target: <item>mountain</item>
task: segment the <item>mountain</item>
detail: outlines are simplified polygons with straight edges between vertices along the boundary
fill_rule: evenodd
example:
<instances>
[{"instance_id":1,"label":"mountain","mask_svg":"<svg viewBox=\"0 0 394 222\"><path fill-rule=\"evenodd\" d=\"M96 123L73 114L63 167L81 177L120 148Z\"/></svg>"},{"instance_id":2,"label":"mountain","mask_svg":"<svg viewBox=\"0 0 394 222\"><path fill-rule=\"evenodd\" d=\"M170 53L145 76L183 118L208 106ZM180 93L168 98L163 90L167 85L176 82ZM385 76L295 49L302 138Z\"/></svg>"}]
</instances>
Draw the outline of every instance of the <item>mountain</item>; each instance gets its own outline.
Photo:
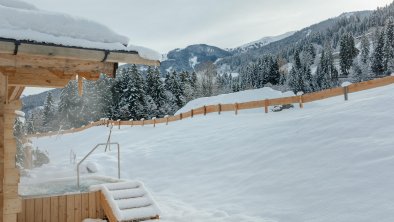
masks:
<instances>
[{"instance_id":1,"label":"mountain","mask_svg":"<svg viewBox=\"0 0 394 222\"><path fill-rule=\"evenodd\" d=\"M235 53L231 56L224 58L217 63L218 68L222 70L228 70L232 72L237 72L245 65L254 62L266 54L281 54L285 57L289 55L288 51L307 42L319 42L322 38L332 37L334 41L339 41L340 34L348 30L344 29L350 27L346 26L353 21L362 22L368 17L372 15L376 11L360 11L354 12L344 13L336 17L332 18L326 20L302 29L292 34L287 32L288 36L265 45L263 44L256 44L251 46L248 50L241 53Z\"/></svg>"},{"instance_id":2,"label":"mountain","mask_svg":"<svg viewBox=\"0 0 394 222\"><path fill-rule=\"evenodd\" d=\"M53 100L57 103L60 99L61 89L55 89L47 91L34 95L25 96L21 98L23 106L22 109L23 112L27 113L31 110L35 109L37 107L43 106L48 93L49 92L53 93L52 94Z\"/></svg>"},{"instance_id":3,"label":"mountain","mask_svg":"<svg viewBox=\"0 0 394 222\"><path fill-rule=\"evenodd\" d=\"M254 49L260 48L271 43L281 40L290 36L294 34L295 32L296 31L292 31L276 36L272 36L264 37L256 41L251 42L243 45L231 50L232 52L237 53L241 53Z\"/></svg>"},{"instance_id":4,"label":"mountain","mask_svg":"<svg viewBox=\"0 0 394 222\"><path fill-rule=\"evenodd\" d=\"M164 60L161 62L161 66L160 68L163 74L170 72L174 70L179 71L185 70L186 71L193 71L198 68L198 65L207 62L214 62L222 58L227 57L232 55L232 53L228 51L214 46L210 46L205 44L198 44L196 45L192 45L187 47L183 49L174 49L164 56Z\"/></svg>"}]
</instances>

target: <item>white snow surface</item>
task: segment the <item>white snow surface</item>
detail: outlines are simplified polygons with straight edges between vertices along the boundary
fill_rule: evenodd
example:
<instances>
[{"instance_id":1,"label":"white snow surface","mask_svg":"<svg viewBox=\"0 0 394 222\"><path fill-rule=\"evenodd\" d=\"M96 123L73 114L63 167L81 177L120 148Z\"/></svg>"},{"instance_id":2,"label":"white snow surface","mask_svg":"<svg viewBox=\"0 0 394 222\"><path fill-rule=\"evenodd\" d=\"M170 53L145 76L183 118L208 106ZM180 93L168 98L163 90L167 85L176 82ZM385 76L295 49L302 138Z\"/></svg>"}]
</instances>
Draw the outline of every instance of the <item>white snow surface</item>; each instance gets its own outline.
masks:
<instances>
[{"instance_id":1,"label":"white snow surface","mask_svg":"<svg viewBox=\"0 0 394 222\"><path fill-rule=\"evenodd\" d=\"M153 50L130 44L127 37L117 34L107 27L103 25L93 21L64 14L46 11L38 9L34 6L25 2L16 0L0 0L0 37L18 40L25 40L46 43L50 43L68 46L74 46L79 47L112 50L137 51L141 57L153 60L161 60L161 55Z\"/></svg>"},{"instance_id":2,"label":"white snow surface","mask_svg":"<svg viewBox=\"0 0 394 222\"><path fill-rule=\"evenodd\" d=\"M290 222L368 222L372 221L387 222L394 222L394 179L393 174L394 162L393 135L394 85L383 87L350 94L346 103L341 96L306 104L304 109L297 108L274 113L265 114L261 108L247 112L241 111L237 116L232 113L210 114L173 122L168 125L160 124L155 127L123 127L119 130L114 128L111 141L121 143L121 174L123 179L143 181L162 210L161 222ZM34 139L33 144L43 150L48 150L51 163L30 171L30 177L22 177L23 184L38 180L68 176L75 176L74 166L70 165L68 155L71 149L76 150L79 160L98 143L106 141L109 129L101 125L78 133L52 137ZM111 152L97 151L87 159L102 166L98 174L112 176L117 175L117 153L113 148Z\"/></svg>"},{"instance_id":3,"label":"white snow surface","mask_svg":"<svg viewBox=\"0 0 394 222\"><path fill-rule=\"evenodd\" d=\"M345 87L349 86L353 83L346 81L342 83L341 86L344 87Z\"/></svg>"},{"instance_id":4,"label":"white snow surface","mask_svg":"<svg viewBox=\"0 0 394 222\"><path fill-rule=\"evenodd\" d=\"M290 36L294 34L297 31L292 31L276 36L272 36L264 37L256 41L251 42L243 45L237 48L238 49L242 49L240 50L246 51L249 49L251 49L261 47L277 41L281 40Z\"/></svg>"},{"instance_id":5,"label":"white snow surface","mask_svg":"<svg viewBox=\"0 0 394 222\"><path fill-rule=\"evenodd\" d=\"M290 96L294 96L294 93L289 91L283 93L268 87L265 87L260 89L248 90L232 93L226 94L222 94L217 96L209 97L204 97L193 100L187 103L184 107L177 111L176 115L177 114L190 111L192 109L198 108L207 105L225 104L236 103L247 102L256 100L260 100L277 98Z\"/></svg>"}]
</instances>

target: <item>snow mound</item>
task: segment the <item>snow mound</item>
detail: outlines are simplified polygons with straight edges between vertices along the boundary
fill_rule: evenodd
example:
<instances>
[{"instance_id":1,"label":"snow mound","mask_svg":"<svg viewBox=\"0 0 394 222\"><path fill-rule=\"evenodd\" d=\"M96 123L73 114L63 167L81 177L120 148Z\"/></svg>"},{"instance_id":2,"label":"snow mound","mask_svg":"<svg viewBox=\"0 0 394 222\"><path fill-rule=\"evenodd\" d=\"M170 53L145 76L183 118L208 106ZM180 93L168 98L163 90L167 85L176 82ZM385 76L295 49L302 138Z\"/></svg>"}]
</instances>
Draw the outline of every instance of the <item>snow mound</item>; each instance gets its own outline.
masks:
<instances>
[{"instance_id":1,"label":"snow mound","mask_svg":"<svg viewBox=\"0 0 394 222\"><path fill-rule=\"evenodd\" d=\"M138 51L141 57L148 59L157 60L161 58L160 54L146 48L129 45L129 39L122 35L117 34L107 27L103 25L90 20L71 16L66 14L51 12L37 9L35 6L21 1L7 0L0 0L0 37L9 39L33 41L43 43L51 43L60 45L110 50Z\"/></svg>"},{"instance_id":2,"label":"snow mound","mask_svg":"<svg viewBox=\"0 0 394 222\"><path fill-rule=\"evenodd\" d=\"M177 114L190 111L191 109L195 109L201 107L205 105L228 104L246 102L258 100L270 99L277 98L293 96L295 95L294 93L289 91L284 93L273 89L268 87L263 87L265 88L249 90L226 94L222 94L217 96L199 98L191 101L187 103L184 107L177 111L176 115Z\"/></svg>"}]
</instances>

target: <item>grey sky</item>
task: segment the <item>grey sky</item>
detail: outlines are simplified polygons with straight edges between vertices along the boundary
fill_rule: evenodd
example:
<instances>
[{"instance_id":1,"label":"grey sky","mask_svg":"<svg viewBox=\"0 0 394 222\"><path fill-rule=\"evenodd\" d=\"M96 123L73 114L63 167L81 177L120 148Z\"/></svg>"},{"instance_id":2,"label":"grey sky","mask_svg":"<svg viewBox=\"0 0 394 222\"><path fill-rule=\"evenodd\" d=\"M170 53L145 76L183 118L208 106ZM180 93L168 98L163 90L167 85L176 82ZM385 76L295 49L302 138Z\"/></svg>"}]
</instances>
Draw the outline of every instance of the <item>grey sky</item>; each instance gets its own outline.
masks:
<instances>
[{"instance_id":1,"label":"grey sky","mask_svg":"<svg viewBox=\"0 0 394 222\"><path fill-rule=\"evenodd\" d=\"M369 9L375 9L379 6L384 6L393 0L30 0L31 3L42 9L54 11L58 11L91 19L107 25L117 32L126 35L131 39L133 44L137 44L149 47L163 53L175 48L181 48L191 44L204 43L226 48L235 47L261 38L266 36L282 34L288 31L297 30L328 18L336 16L344 12Z\"/></svg>"},{"instance_id":2,"label":"grey sky","mask_svg":"<svg viewBox=\"0 0 394 222\"><path fill-rule=\"evenodd\" d=\"M239 46L266 36L278 35L289 31L298 30L315 23L338 15L344 12L372 9L389 4L393 0L29 0L29 2L44 10L57 11L90 19L104 24L119 33L128 36L133 44L149 47L163 53L176 48L182 48L192 44L203 43L218 46L224 48L230 48ZM27 88L23 94L27 95L44 91L41 89Z\"/></svg>"}]
</instances>

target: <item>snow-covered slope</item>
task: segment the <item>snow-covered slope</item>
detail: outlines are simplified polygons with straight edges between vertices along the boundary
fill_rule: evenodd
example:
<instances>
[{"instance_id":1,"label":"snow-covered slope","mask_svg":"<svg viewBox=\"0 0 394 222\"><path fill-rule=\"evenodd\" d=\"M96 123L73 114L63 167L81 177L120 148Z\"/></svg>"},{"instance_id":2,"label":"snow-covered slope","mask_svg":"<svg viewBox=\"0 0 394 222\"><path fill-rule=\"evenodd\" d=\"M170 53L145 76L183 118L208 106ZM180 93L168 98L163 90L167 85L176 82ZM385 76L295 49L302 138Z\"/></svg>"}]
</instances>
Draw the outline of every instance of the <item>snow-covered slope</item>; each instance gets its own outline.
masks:
<instances>
[{"instance_id":1,"label":"snow-covered slope","mask_svg":"<svg viewBox=\"0 0 394 222\"><path fill-rule=\"evenodd\" d=\"M157 60L161 60L161 55L154 51L143 47L131 45L127 37L117 34L107 27L103 25L83 18L73 17L69 15L41 10L30 4L17 0L0 0L0 37L9 39L33 41L43 43L50 43L68 46L113 50L138 51L141 56L147 59Z\"/></svg>"},{"instance_id":2,"label":"snow-covered slope","mask_svg":"<svg viewBox=\"0 0 394 222\"><path fill-rule=\"evenodd\" d=\"M182 108L175 114L177 114L189 111L193 109L201 107L205 105L215 105L220 103L223 104L239 103L244 102L259 100L278 98L283 97L294 96L295 94L290 91L283 93L268 87L265 87L260 89L248 90L232 93L226 94L222 94L217 96L209 97L204 97L193 100L189 102Z\"/></svg>"},{"instance_id":3,"label":"snow-covered slope","mask_svg":"<svg viewBox=\"0 0 394 222\"><path fill-rule=\"evenodd\" d=\"M348 95L349 101L345 102L341 96L306 104L304 109L297 108L276 113L265 114L260 108L250 112L242 111L236 116L232 113L210 114L154 127L124 127L113 132L112 141L121 143L121 177L144 182L162 209L162 222L182 222L186 221L211 222L334 222L368 222L372 221L389 222L394 221L394 181L393 172L394 162L393 135L394 85ZM30 177L22 177L22 183L37 180L75 175L74 166L70 165L68 156L72 148L80 160L96 143L105 142L109 130L104 127L97 127L75 134L33 140L35 147L48 150L52 163L32 171ZM99 173L114 177L117 171L116 164L116 151L108 153L97 152L87 160L95 163L99 166Z\"/></svg>"}]
</instances>

